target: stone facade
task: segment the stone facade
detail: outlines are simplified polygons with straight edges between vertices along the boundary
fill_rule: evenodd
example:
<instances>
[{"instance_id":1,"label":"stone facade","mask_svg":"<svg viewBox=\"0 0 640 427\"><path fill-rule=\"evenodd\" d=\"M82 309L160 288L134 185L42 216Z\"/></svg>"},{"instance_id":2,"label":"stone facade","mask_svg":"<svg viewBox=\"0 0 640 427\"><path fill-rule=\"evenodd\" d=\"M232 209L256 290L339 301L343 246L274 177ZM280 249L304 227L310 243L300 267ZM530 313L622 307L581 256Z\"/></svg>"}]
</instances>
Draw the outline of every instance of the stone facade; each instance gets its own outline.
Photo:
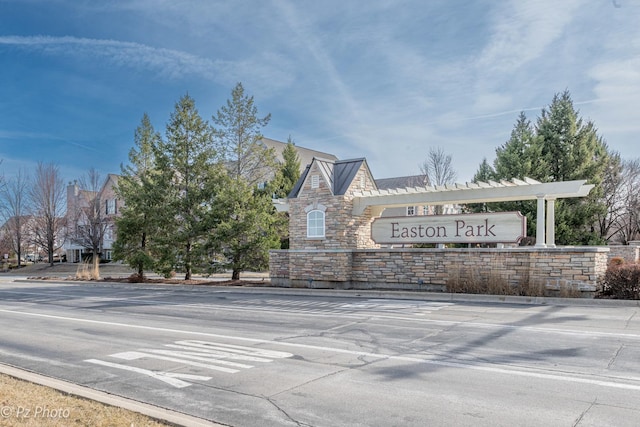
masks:
<instances>
[{"instance_id":1,"label":"stone facade","mask_svg":"<svg viewBox=\"0 0 640 427\"><path fill-rule=\"evenodd\" d=\"M372 179L364 166L360 168L347 191L341 195L334 195L330 183L320 169L318 164L313 164L297 198L289 200L290 223L289 227L290 237L290 246L291 250L302 249L322 249L369 248L378 247L370 238L371 224L373 220L369 211L359 216L352 215L353 201L353 195L355 191L372 189L374 185ZM307 238L307 220L306 209L316 209L324 209L325 215L325 236L321 238ZM318 176L318 188L312 188L312 176Z\"/></svg>"},{"instance_id":2,"label":"stone facade","mask_svg":"<svg viewBox=\"0 0 640 427\"><path fill-rule=\"evenodd\" d=\"M626 245L611 245L609 258L622 258L627 263L634 263L640 261L640 241L633 241Z\"/></svg>"},{"instance_id":3,"label":"stone facade","mask_svg":"<svg viewBox=\"0 0 640 427\"><path fill-rule=\"evenodd\" d=\"M452 280L487 280L499 278L512 285L524 283L539 283L547 285L574 285L591 290L595 288L599 279L607 271L608 247L527 248L485 249L480 248L466 249L414 249L410 248L388 249L363 249L335 251L289 251L289 260L285 255L286 251L271 251L272 273L289 271L294 274L287 278L280 274L276 284L287 286L303 286L352 288L387 287L444 290L445 285ZM272 274L272 281L276 276Z\"/></svg>"},{"instance_id":4,"label":"stone facade","mask_svg":"<svg viewBox=\"0 0 640 427\"><path fill-rule=\"evenodd\" d=\"M609 247L529 247L452 249L448 248L426 249L400 248L392 249L379 247L371 238L371 224L375 218L372 207L367 207L361 215L354 214L354 197L377 188L364 159L340 163L314 159L297 185L294 196L288 199L290 218L290 250L270 252L270 270L272 283L281 286L348 288L390 288L401 289L442 290L453 280L500 280L511 285L534 283L550 286L569 285L592 291L607 268ZM324 236L308 237L307 212L324 211ZM345 182L345 174L350 181Z\"/></svg>"}]
</instances>

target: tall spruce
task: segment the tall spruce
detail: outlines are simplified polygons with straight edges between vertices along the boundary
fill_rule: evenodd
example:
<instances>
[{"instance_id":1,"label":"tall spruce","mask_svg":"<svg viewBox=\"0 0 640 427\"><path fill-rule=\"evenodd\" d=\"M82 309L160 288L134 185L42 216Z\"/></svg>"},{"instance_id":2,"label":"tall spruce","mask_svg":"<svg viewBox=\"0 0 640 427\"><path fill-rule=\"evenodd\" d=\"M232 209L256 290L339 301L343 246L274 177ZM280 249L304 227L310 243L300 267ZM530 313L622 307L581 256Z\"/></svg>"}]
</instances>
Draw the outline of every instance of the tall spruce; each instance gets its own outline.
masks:
<instances>
[{"instance_id":1,"label":"tall spruce","mask_svg":"<svg viewBox=\"0 0 640 427\"><path fill-rule=\"evenodd\" d=\"M276 214L271 197L264 191L259 191L242 179L229 179L226 185L221 190L214 206L215 216L221 220L211 232L211 248L226 261L223 266L232 271L232 280L239 280L242 271L259 271L267 268L269 259L268 249L279 248L280 242L278 231L282 228L280 224L282 218Z\"/></svg>"},{"instance_id":2,"label":"tall spruce","mask_svg":"<svg viewBox=\"0 0 640 427\"><path fill-rule=\"evenodd\" d=\"M283 162L278 169L275 184L275 189L274 193L276 197L281 198L287 197L300 177L300 162L296 148L291 136L289 136L287 143L282 152Z\"/></svg>"},{"instance_id":3,"label":"tall spruce","mask_svg":"<svg viewBox=\"0 0 640 427\"><path fill-rule=\"evenodd\" d=\"M272 178L275 165L275 153L260 142L263 137L260 130L270 122L270 113L262 118L258 117L257 107L255 106L253 96L246 95L242 83L237 83L231 93L231 99L227 100L226 105L220 108L212 118L216 147L218 155L228 168L229 174L233 179L243 179L251 185L263 184Z\"/></svg>"},{"instance_id":4,"label":"tall spruce","mask_svg":"<svg viewBox=\"0 0 640 427\"><path fill-rule=\"evenodd\" d=\"M158 176L158 183L164 190L165 208L159 215L158 219L163 226L163 233L157 237L158 259L159 263L156 267L167 276L173 269L185 272L185 280L190 280L195 269L200 268L206 257L206 247L205 242L212 225L210 218L220 176L220 169L215 162L215 150L213 145L212 132L207 122L198 114L193 98L186 94L178 101L166 127L166 137L156 154L156 167L161 172Z\"/></svg>"},{"instance_id":5,"label":"tall spruce","mask_svg":"<svg viewBox=\"0 0 640 427\"><path fill-rule=\"evenodd\" d=\"M118 231L114 245L114 259L122 260L137 271L139 278L143 280L145 270L153 270L155 265L153 249L154 237L161 233L164 225L159 221L159 213L166 209L165 196L165 189L160 187L158 178L159 172L156 166L155 156L161 144L161 136L153 127L148 115L145 113L134 134L134 146L129 152L129 165L121 165L121 176L118 180L116 191L122 203L120 207L120 216L116 218L116 226Z\"/></svg>"},{"instance_id":6,"label":"tall spruce","mask_svg":"<svg viewBox=\"0 0 640 427\"><path fill-rule=\"evenodd\" d=\"M486 157L485 157L478 168L471 181L475 183L482 182L487 182L495 178L495 172L493 168L489 163ZM463 206L463 211L469 213L482 213L490 211L487 203L471 203Z\"/></svg>"},{"instance_id":7,"label":"tall spruce","mask_svg":"<svg viewBox=\"0 0 640 427\"><path fill-rule=\"evenodd\" d=\"M560 199L556 205L556 239L559 244L602 244L603 240L596 229L598 215L602 215L607 209L602 200L602 183L606 168L609 164L607 147L602 137L598 135L594 122L588 121L584 122L575 108L569 92L565 90L562 94L556 94L548 108L543 109L536 126L542 161L545 165L545 173L536 178L546 182L586 179L588 184L594 184L595 187L586 198Z\"/></svg>"},{"instance_id":8,"label":"tall spruce","mask_svg":"<svg viewBox=\"0 0 640 427\"><path fill-rule=\"evenodd\" d=\"M603 241L597 228L598 216L606 214L606 207L603 201L601 184L606 169L609 164L607 147L592 121L584 122L575 108L569 92L565 91L554 96L550 105L542 110L541 115L533 127L524 114L520 113L509 140L496 150L494 166L496 180L528 177L544 182L564 181L586 179L587 183L597 185L586 198L561 199L556 202L556 242L561 245L580 244L597 244ZM518 210L527 216L528 224L528 234L533 234L536 227L536 203L529 201L487 204L487 208L493 211Z\"/></svg>"},{"instance_id":9,"label":"tall spruce","mask_svg":"<svg viewBox=\"0 0 640 427\"><path fill-rule=\"evenodd\" d=\"M496 158L494 163L495 175L502 179L506 178L510 179L512 178L523 179L527 177L537 177L543 174L545 169L545 163L541 157L541 146L537 144L535 130L532 125L523 112L521 112L511 133L509 140L500 147L496 149Z\"/></svg>"},{"instance_id":10,"label":"tall spruce","mask_svg":"<svg viewBox=\"0 0 640 427\"><path fill-rule=\"evenodd\" d=\"M260 119L252 96L245 95L243 85L239 82L232 91L232 98L212 117L215 139L218 153L228 170L230 182L222 187L214 208L216 212L215 216L219 221L210 234L209 246L216 252L223 255L226 267L232 269L232 280L239 280L241 272L250 269L261 269L267 266L269 248L279 248L278 229L278 218L271 200L276 172L275 153L261 143L262 136L260 129L268 124L270 114Z\"/></svg>"}]
</instances>

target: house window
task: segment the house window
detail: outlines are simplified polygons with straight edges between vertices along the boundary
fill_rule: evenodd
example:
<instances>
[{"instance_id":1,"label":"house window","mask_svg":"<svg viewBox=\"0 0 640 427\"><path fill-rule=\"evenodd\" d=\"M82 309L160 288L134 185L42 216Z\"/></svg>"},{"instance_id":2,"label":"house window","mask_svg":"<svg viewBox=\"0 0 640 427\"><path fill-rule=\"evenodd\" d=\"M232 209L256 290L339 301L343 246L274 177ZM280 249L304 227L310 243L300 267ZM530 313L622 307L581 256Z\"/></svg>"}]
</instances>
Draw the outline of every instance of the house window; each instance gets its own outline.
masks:
<instances>
[{"instance_id":1,"label":"house window","mask_svg":"<svg viewBox=\"0 0 640 427\"><path fill-rule=\"evenodd\" d=\"M311 188L315 189L318 188L319 188L319 175L312 175L311 180Z\"/></svg>"},{"instance_id":2,"label":"house window","mask_svg":"<svg viewBox=\"0 0 640 427\"><path fill-rule=\"evenodd\" d=\"M107 199L106 202L106 214L109 215L114 215L117 213L116 208L116 199Z\"/></svg>"},{"instance_id":3,"label":"house window","mask_svg":"<svg viewBox=\"0 0 640 427\"><path fill-rule=\"evenodd\" d=\"M412 216L416 215L416 210L415 206L407 206L406 211L406 215L408 216Z\"/></svg>"},{"instance_id":4,"label":"house window","mask_svg":"<svg viewBox=\"0 0 640 427\"><path fill-rule=\"evenodd\" d=\"M325 237L325 213L320 210L312 210L307 213L307 237L314 238Z\"/></svg>"}]
</instances>

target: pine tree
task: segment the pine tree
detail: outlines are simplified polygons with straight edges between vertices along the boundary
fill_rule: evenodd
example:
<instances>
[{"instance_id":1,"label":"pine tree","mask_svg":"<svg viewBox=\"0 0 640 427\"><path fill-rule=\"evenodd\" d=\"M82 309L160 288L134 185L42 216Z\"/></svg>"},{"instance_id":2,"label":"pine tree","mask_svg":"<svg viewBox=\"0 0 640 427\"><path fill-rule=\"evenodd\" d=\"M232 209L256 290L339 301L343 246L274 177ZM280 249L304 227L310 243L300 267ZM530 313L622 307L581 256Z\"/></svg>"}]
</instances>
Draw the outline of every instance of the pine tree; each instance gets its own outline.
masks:
<instances>
[{"instance_id":1,"label":"pine tree","mask_svg":"<svg viewBox=\"0 0 640 427\"><path fill-rule=\"evenodd\" d=\"M284 162L283 162L278 169L274 185L275 185L275 189L274 193L276 197L281 198L286 197L291 191L300 177L300 161L294 144L290 136L289 136L287 144L283 150L282 154Z\"/></svg>"},{"instance_id":2,"label":"pine tree","mask_svg":"<svg viewBox=\"0 0 640 427\"><path fill-rule=\"evenodd\" d=\"M255 187L240 179L231 179L222 187L214 207L216 212L214 216L220 220L212 231L211 236L211 246L216 253L221 253L227 261L225 267L232 269L232 280L240 280L240 272L248 270L258 271L268 267L269 249L278 248L280 243L277 231L280 228L278 222L282 220L276 215L271 198L267 192L256 191Z\"/></svg>"},{"instance_id":3,"label":"pine tree","mask_svg":"<svg viewBox=\"0 0 640 427\"><path fill-rule=\"evenodd\" d=\"M538 177L545 168L545 163L541 161L540 150L540 146L536 142L536 136L534 128L523 112L521 112L512 131L508 141L496 150L496 158L494 163L495 175L501 179L511 179L515 178L520 179Z\"/></svg>"},{"instance_id":4,"label":"pine tree","mask_svg":"<svg viewBox=\"0 0 640 427\"><path fill-rule=\"evenodd\" d=\"M487 182L495 178L495 172L493 168L489 163L485 157L481 163L472 180L472 182L476 183L481 182ZM485 203L471 203L463 206L463 211L469 213L476 213L489 212L489 204Z\"/></svg>"},{"instance_id":5,"label":"pine tree","mask_svg":"<svg viewBox=\"0 0 640 427\"><path fill-rule=\"evenodd\" d=\"M134 134L134 146L129 153L129 165L121 167L121 176L118 180L116 190L122 202L120 209L120 216L116 218L116 224L117 232L114 244L114 259L123 261L136 270L140 279L144 279L144 271L154 269L155 265L153 250L153 239L160 233L163 228L157 217L164 207L164 188L159 188L158 179L159 172L156 167L155 155L161 144L161 135L155 131L146 112Z\"/></svg>"},{"instance_id":6,"label":"pine tree","mask_svg":"<svg viewBox=\"0 0 640 427\"><path fill-rule=\"evenodd\" d=\"M222 172L220 167L215 163L215 154L211 130L207 122L203 120L196 109L195 102L189 95L185 95L176 103L175 108L166 127L166 138L156 156L157 168L161 171L158 182L164 190L163 198L168 201L159 216L164 232L158 239L159 257L159 269L166 275L174 268L185 272L185 280L191 279L194 269L201 267L206 255L206 240L213 222L210 218Z\"/></svg>"},{"instance_id":7,"label":"pine tree","mask_svg":"<svg viewBox=\"0 0 640 427\"><path fill-rule=\"evenodd\" d=\"M586 198L561 199L556 202L556 241L560 244L595 244L603 242L596 227L598 215L603 215L607 211L602 199L600 184L604 176L604 172L609 162L607 148L592 122L583 122L573 104L569 92L555 95L551 104L543 110L534 128L523 113L520 114L508 141L496 151L494 180L530 177L542 182L564 181L586 179L587 183L597 185ZM520 201L516 202L486 204L489 210L495 211L518 210L527 216L528 231L530 235L536 231L536 201Z\"/></svg>"},{"instance_id":8,"label":"pine tree","mask_svg":"<svg viewBox=\"0 0 640 427\"><path fill-rule=\"evenodd\" d=\"M494 170L485 157L481 163L472 180L473 183L482 182L487 182L494 179L495 175L495 171Z\"/></svg>"},{"instance_id":9,"label":"pine tree","mask_svg":"<svg viewBox=\"0 0 640 427\"><path fill-rule=\"evenodd\" d=\"M546 174L537 178L546 182L586 179L588 183L597 185L586 198L562 199L556 203L556 238L559 244L599 244L604 243L595 227L598 216L606 213L606 207L602 201L602 190L601 186L609 156L606 144L591 121L583 122L574 106L568 90L560 94L556 94L548 108L543 109L541 116L538 120L536 127L540 147L541 158L545 165Z\"/></svg>"},{"instance_id":10,"label":"pine tree","mask_svg":"<svg viewBox=\"0 0 640 427\"><path fill-rule=\"evenodd\" d=\"M236 179L242 178L251 185L263 184L272 178L275 165L275 153L260 142L262 138L261 130L270 120L270 114L259 119L253 96L245 95L242 83L238 83L231 92L232 97L212 118L217 151L220 158L227 166L230 176Z\"/></svg>"},{"instance_id":11,"label":"pine tree","mask_svg":"<svg viewBox=\"0 0 640 427\"><path fill-rule=\"evenodd\" d=\"M272 181L276 175L275 154L259 141L263 138L259 130L268 124L270 114L261 119L257 117L257 109L251 96L246 95L242 86L239 82L232 91L232 98L212 119L215 126L214 133L220 156L227 168L230 180L221 190L214 207L216 212L213 216L220 221L211 232L209 245L217 252L223 254L232 270L232 280L238 280L241 272L247 269L265 268L268 261L268 249L279 247L278 232L281 220L276 214L271 198L275 185Z\"/></svg>"}]
</instances>

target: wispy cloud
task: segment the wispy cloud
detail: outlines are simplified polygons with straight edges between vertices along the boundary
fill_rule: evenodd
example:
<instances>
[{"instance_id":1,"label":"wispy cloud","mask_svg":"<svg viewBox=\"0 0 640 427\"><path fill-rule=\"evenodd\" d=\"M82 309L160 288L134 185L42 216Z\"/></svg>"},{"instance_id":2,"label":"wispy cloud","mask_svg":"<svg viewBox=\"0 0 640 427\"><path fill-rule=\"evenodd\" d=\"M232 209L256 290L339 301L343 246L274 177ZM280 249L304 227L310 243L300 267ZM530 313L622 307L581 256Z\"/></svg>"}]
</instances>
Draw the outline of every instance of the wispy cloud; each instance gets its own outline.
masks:
<instances>
[{"instance_id":1,"label":"wispy cloud","mask_svg":"<svg viewBox=\"0 0 640 427\"><path fill-rule=\"evenodd\" d=\"M142 69L152 71L163 76L175 79L188 75L192 75L213 80L216 71L229 66L222 61L214 61L179 51L161 48L155 48L138 43L113 40L93 39L89 38L40 36L1 36L0 45L14 46L26 49L39 51L51 55L62 55L99 58L103 58L120 67Z\"/></svg>"},{"instance_id":2,"label":"wispy cloud","mask_svg":"<svg viewBox=\"0 0 640 427\"><path fill-rule=\"evenodd\" d=\"M268 52L232 60L212 59L177 50L158 48L134 42L105 39L81 38L68 36L60 37L44 36L0 36L0 45L11 46L54 56L62 56L78 58L82 60L100 59L107 62L112 66L124 69L134 69L162 79L179 80L190 78L214 82L229 87L239 81L254 83L255 87L268 81L271 88L280 88L291 80L291 76L282 66L288 60Z\"/></svg>"},{"instance_id":3,"label":"wispy cloud","mask_svg":"<svg viewBox=\"0 0 640 427\"><path fill-rule=\"evenodd\" d=\"M581 0L567 0L560 2L553 0L522 1L513 0L506 2L500 2L500 6L496 7L492 26L490 40L480 54L477 65L489 72L510 72L544 55L546 48L563 35L565 28L575 17L574 11L581 5Z\"/></svg>"}]
</instances>

